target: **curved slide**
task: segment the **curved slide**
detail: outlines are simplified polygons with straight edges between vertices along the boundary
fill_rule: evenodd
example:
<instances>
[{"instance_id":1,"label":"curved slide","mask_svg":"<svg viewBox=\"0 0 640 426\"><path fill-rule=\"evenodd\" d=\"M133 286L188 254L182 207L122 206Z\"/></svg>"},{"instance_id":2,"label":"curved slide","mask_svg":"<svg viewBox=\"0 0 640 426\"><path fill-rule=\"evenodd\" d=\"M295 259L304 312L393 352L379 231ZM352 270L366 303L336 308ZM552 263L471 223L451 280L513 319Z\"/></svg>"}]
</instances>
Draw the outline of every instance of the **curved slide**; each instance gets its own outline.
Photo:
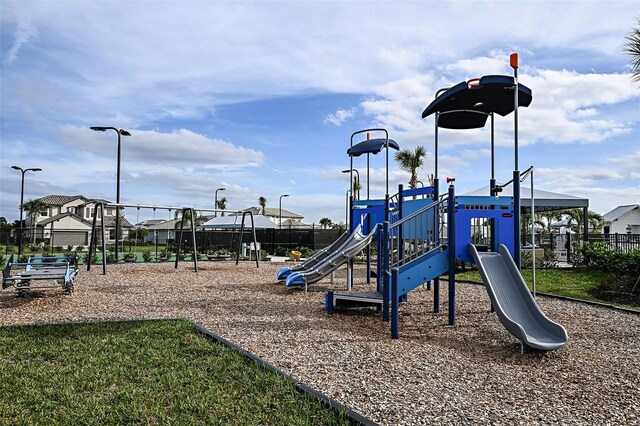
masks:
<instances>
[{"instance_id":1,"label":"curved slide","mask_svg":"<svg viewBox=\"0 0 640 426\"><path fill-rule=\"evenodd\" d=\"M277 280L285 280L292 272L303 271L311 268L323 260L339 247L340 247L349 239L350 233L346 230L342 235L331 244L313 255L300 264L290 268L288 267L282 268L277 274Z\"/></svg>"},{"instance_id":2,"label":"curved slide","mask_svg":"<svg viewBox=\"0 0 640 426\"><path fill-rule=\"evenodd\" d=\"M494 308L501 322L510 333L527 345L533 348L543 350L553 350L561 348L568 343L567 333L563 326L552 321L541 311L514 262L506 246L500 245L498 252L479 253L473 244L469 244L469 250L477 265Z\"/></svg>"},{"instance_id":3,"label":"curved slide","mask_svg":"<svg viewBox=\"0 0 640 426\"><path fill-rule=\"evenodd\" d=\"M366 236L362 234L361 226L358 226L351 234L347 240L335 251L331 253L324 259L312 267L304 271L294 272L288 276L285 283L287 287L298 286L303 286L317 282L345 263L370 244L375 234L373 231Z\"/></svg>"}]
</instances>

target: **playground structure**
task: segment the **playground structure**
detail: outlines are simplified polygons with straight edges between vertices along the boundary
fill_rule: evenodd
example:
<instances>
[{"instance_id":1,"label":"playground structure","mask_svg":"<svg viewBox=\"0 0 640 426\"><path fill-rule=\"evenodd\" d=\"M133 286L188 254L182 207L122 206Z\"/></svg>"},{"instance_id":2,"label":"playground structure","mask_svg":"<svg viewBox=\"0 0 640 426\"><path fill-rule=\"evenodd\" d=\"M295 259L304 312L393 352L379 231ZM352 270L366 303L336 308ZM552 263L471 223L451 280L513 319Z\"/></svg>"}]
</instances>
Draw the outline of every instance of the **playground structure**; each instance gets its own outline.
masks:
<instances>
[{"instance_id":1,"label":"playground structure","mask_svg":"<svg viewBox=\"0 0 640 426\"><path fill-rule=\"evenodd\" d=\"M519 172L518 145L518 108L530 106L533 91L517 81L518 57L514 53L509 60L515 76L492 75L474 79L438 91L433 102L423 111L422 118L435 115L435 157L433 186L406 190L400 185L395 195L389 196L389 148L399 148L384 129L367 129L352 133L349 154L353 175L353 158L367 153L367 177L369 170L369 154L376 154L386 147L386 191L384 199L369 200L369 183L367 178L367 200L355 200L352 192L350 199L350 234L292 271L285 268L278 273L278 279L284 279L287 287L306 286L319 280L346 262L348 268L346 292L327 292L325 302L328 314L341 307L375 306L382 310L382 320L391 322L391 337L399 338L399 302L407 300L408 292L433 281L434 313L440 313L440 275L448 274L448 324L456 324L455 285L455 260L475 263L484 281L492 306L503 325L524 345L543 350L553 350L565 346L568 341L566 330L546 317L539 308L520 273L520 182L532 172L532 167L523 173ZM471 129L484 127L490 116L491 120L491 162L490 193L486 196L455 196L455 179L447 177L448 193L440 197L438 169L438 128ZM495 173L494 114L507 115L514 112L514 168L511 183L513 187L513 197L500 197L501 187L497 182ZM371 259L370 248L373 241L377 242L376 291L351 292L353 256L367 248L367 283L370 278ZM479 219L488 221L490 230L489 244L477 246L472 243L471 222ZM367 140L354 145L354 136L367 133ZM384 132L384 138L369 139L370 132Z\"/></svg>"},{"instance_id":2,"label":"playground structure","mask_svg":"<svg viewBox=\"0 0 640 426\"><path fill-rule=\"evenodd\" d=\"M68 256L53 256L29 257L27 262L13 262L13 255L11 255L3 271L2 289L14 286L18 296L25 296L30 290L56 288L61 287L65 293L70 294L74 292L74 284L73 282L78 270L78 259L76 255ZM38 283L32 285L32 280Z\"/></svg>"},{"instance_id":3,"label":"playground structure","mask_svg":"<svg viewBox=\"0 0 640 426\"><path fill-rule=\"evenodd\" d=\"M108 203L98 202L95 207L95 213L93 218L88 255L89 260L96 252L98 226L100 228L102 259L102 265L103 275L106 275L107 268L105 238L104 211L105 207L112 207L117 209L126 208L134 208L139 209L143 208L156 210L181 211L180 229L176 253L175 254L176 258L174 267L177 269L181 251L184 234L185 218L189 217L189 232L191 233L192 251L192 258L194 266L194 271L198 273L198 256L197 245L195 235L195 223L196 211L209 212L229 212L224 210L187 207L129 204L119 203ZM242 245L245 227L245 220L247 215L250 217L253 242L250 247L255 251L256 263L256 267L259 268L260 256L258 249L259 245L256 238L255 223L252 212L248 211L232 213L242 213L241 221L240 234L238 241L238 248L236 258L236 265L238 264ZM91 262L87 261L87 271L90 271L91 266ZM100 215L100 224L97 223L98 215Z\"/></svg>"}]
</instances>

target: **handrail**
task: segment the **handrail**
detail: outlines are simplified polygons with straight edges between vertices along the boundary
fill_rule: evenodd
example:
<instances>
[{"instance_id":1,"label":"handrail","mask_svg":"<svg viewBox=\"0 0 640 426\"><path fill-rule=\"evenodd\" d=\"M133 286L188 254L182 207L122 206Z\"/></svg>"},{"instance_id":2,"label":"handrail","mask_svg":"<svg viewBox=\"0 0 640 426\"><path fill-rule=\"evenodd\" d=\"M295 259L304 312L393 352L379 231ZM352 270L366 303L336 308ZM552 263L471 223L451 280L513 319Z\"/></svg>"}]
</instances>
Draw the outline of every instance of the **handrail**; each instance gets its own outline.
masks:
<instances>
[{"instance_id":1,"label":"handrail","mask_svg":"<svg viewBox=\"0 0 640 426\"><path fill-rule=\"evenodd\" d=\"M433 203L426 206L422 208L402 219L397 222L390 224L390 229L398 226L412 219L421 214L434 208L447 201L447 196L448 195L444 194L439 201Z\"/></svg>"},{"instance_id":2,"label":"handrail","mask_svg":"<svg viewBox=\"0 0 640 426\"><path fill-rule=\"evenodd\" d=\"M436 250L442 250L447 244L441 243L438 226L436 225L443 221L438 217L442 213L440 208L444 203L448 201L447 197L422 208L393 224L389 224L386 244L389 260L387 264L388 268L384 268L383 272L388 273L394 267L398 268L406 265L423 256Z\"/></svg>"}]
</instances>

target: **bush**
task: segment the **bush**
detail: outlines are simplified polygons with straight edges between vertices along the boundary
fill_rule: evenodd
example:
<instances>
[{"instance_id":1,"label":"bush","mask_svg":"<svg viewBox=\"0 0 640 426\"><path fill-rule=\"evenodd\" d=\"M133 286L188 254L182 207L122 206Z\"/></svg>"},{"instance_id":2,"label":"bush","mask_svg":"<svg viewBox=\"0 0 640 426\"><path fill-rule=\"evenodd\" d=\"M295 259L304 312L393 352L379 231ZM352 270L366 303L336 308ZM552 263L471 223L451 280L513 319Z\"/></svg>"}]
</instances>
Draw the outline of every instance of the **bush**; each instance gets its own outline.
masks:
<instances>
[{"instance_id":1,"label":"bush","mask_svg":"<svg viewBox=\"0 0 640 426\"><path fill-rule=\"evenodd\" d=\"M91 264L97 264L98 262L98 256L95 252L91 257ZM84 264L88 264L89 262L89 253L87 253L82 257L82 262L83 260Z\"/></svg>"},{"instance_id":2,"label":"bush","mask_svg":"<svg viewBox=\"0 0 640 426\"><path fill-rule=\"evenodd\" d=\"M281 246L277 246L274 253L276 256L288 256L288 252L287 248Z\"/></svg>"},{"instance_id":3,"label":"bush","mask_svg":"<svg viewBox=\"0 0 640 426\"><path fill-rule=\"evenodd\" d=\"M148 251L144 251L142 255L143 257L144 262L149 262L151 259L151 253Z\"/></svg>"},{"instance_id":4,"label":"bush","mask_svg":"<svg viewBox=\"0 0 640 426\"><path fill-rule=\"evenodd\" d=\"M69 252L73 251L73 245L68 245L67 247L67 251Z\"/></svg>"},{"instance_id":5,"label":"bush","mask_svg":"<svg viewBox=\"0 0 640 426\"><path fill-rule=\"evenodd\" d=\"M23 254L17 258L17 263L27 263L29 259L29 256Z\"/></svg>"},{"instance_id":6,"label":"bush","mask_svg":"<svg viewBox=\"0 0 640 426\"><path fill-rule=\"evenodd\" d=\"M301 253L301 257L307 258L313 255L315 251L312 249L308 247L304 246L299 246L301 247L297 247L293 250L298 251Z\"/></svg>"},{"instance_id":7,"label":"bush","mask_svg":"<svg viewBox=\"0 0 640 426\"><path fill-rule=\"evenodd\" d=\"M115 254L110 252L107 252L106 261L109 264L113 264L117 263L116 261Z\"/></svg>"}]
</instances>

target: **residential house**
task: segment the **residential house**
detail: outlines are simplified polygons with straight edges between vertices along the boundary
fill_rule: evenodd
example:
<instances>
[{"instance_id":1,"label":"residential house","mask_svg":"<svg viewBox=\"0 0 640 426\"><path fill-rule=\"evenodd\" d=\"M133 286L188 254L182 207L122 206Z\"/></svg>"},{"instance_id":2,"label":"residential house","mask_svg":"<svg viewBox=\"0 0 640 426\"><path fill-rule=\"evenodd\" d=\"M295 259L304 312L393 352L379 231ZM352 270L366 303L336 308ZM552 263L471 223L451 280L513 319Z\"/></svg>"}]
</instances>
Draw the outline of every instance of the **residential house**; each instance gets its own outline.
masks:
<instances>
[{"instance_id":1,"label":"residential house","mask_svg":"<svg viewBox=\"0 0 640 426\"><path fill-rule=\"evenodd\" d=\"M31 237L35 237L36 241L48 240L48 244L55 246L78 245L88 245L94 215L97 202L108 203L110 201L99 199L90 199L81 195L68 196L64 195L49 195L38 199L47 207L36 214L29 215L26 220L26 229L33 229L36 233ZM106 238L106 243L112 243L115 226L116 208L107 206L104 211ZM134 227L121 215L121 220L124 238L128 236L126 230Z\"/></svg>"},{"instance_id":2,"label":"residential house","mask_svg":"<svg viewBox=\"0 0 640 426\"><path fill-rule=\"evenodd\" d=\"M637 204L619 206L610 211L603 216L604 225L602 233L605 234L640 234L640 205Z\"/></svg>"},{"instance_id":3,"label":"residential house","mask_svg":"<svg viewBox=\"0 0 640 426\"><path fill-rule=\"evenodd\" d=\"M181 223L181 218L168 220L150 220L140 223L140 227L146 228L149 232L145 240L150 243L156 243L162 245L164 245L171 241L174 241L179 235ZM205 222L214 216L197 216L196 223ZM185 232L190 232L190 223L185 221L184 228Z\"/></svg>"}]
</instances>

